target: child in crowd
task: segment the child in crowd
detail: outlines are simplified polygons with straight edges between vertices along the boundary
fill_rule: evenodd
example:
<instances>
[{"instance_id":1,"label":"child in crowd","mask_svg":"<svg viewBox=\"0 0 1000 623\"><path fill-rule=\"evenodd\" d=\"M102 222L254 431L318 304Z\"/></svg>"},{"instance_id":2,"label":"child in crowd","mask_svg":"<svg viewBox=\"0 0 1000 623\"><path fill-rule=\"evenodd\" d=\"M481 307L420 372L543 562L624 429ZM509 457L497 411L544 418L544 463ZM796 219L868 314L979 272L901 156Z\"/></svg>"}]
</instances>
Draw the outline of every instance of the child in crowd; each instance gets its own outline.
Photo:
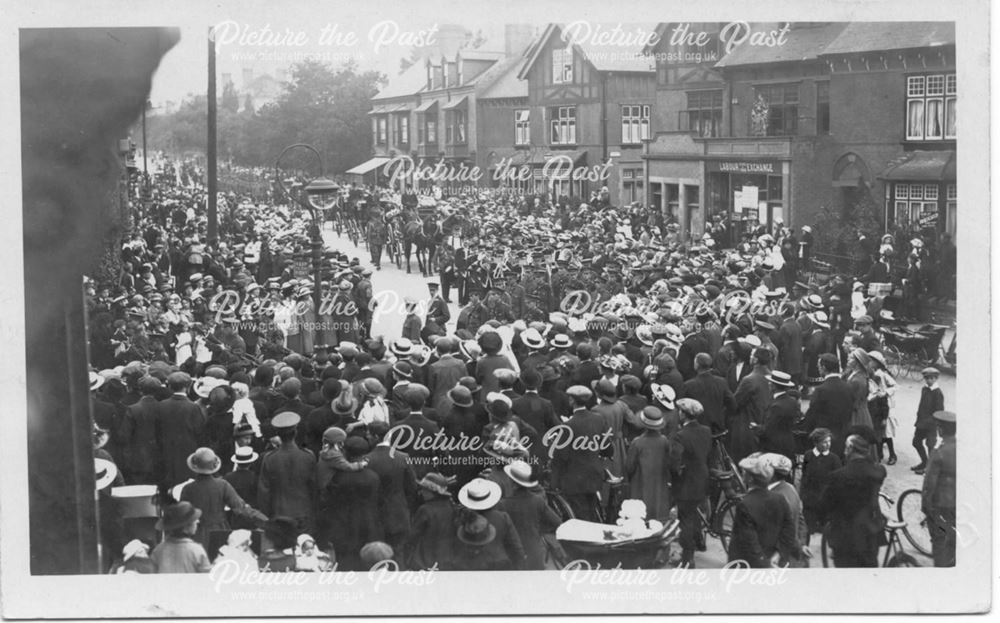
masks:
<instances>
[{"instance_id":1,"label":"child in crowd","mask_svg":"<svg viewBox=\"0 0 1000 623\"><path fill-rule=\"evenodd\" d=\"M203 546L192 538L197 532L201 515L201 511L188 502L184 501L167 507L155 528L164 532L167 536L152 552L151 557L159 573L208 573L211 569L211 564Z\"/></svg>"},{"instance_id":2,"label":"child in crowd","mask_svg":"<svg viewBox=\"0 0 1000 623\"><path fill-rule=\"evenodd\" d=\"M800 497L802 501L803 512L806 522L808 534L821 531L823 518L819 515L818 510L823 491L827 485L831 473L841 467L841 461L839 457L830 451L832 440L832 432L825 428L817 428L808 436L813 445L813 449L805 453L800 484Z\"/></svg>"}]
</instances>

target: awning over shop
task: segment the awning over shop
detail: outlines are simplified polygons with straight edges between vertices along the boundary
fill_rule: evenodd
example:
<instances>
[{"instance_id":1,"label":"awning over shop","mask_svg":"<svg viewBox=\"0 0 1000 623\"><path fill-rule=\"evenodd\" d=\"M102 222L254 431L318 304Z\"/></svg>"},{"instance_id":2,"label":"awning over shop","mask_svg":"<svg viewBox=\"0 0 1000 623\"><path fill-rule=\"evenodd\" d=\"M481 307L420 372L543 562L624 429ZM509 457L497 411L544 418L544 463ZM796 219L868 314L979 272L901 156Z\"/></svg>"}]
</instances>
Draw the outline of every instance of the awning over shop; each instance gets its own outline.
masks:
<instances>
[{"instance_id":1,"label":"awning over shop","mask_svg":"<svg viewBox=\"0 0 1000 623\"><path fill-rule=\"evenodd\" d=\"M467 95L446 104L441 107L446 110L450 110L462 108L465 108L467 103Z\"/></svg>"},{"instance_id":2,"label":"awning over shop","mask_svg":"<svg viewBox=\"0 0 1000 623\"><path fill-rule=\"evenodd\" d=\"M385 157L375 157L346 171L347 174L364 175L374 170L390 161L390 159Z\"/></svg>"},{"instance_id":3,"label":"awning over shop","mask_svg":"<svg viewBox=\"0 0 1000 623\"><path fill-rule=\"evenodd\" d=\"M907 152L900 158L893 162L879 175L879 179L890 180L944 181L952 181L956 179L955 150L931 151L919 151Z\"/></svg>"},{"instance_id":4,"label":"awning over shop","mask_svg":"<svg viewBox=\"0 0 1000 623\"><path fill-rule=\"evenodd\" d=\"M421 104L420 106L416 107L415 112L420 113L424 113L428 112L438 104L437 100L428 100Z\"/></svg>"},{"instance_id":5,"label":"awning over shop","mask_svg":"<svg viewBox=\"0 0 1000 623\"><path fill-rule=\"evenodd\" d=\"M370 115L388 114L407 111L410 110L411 105L406 103L399 103L395 104L381 104L383 105L376 104L373 109L366 114Z\"/></svg>"}]
</instances>

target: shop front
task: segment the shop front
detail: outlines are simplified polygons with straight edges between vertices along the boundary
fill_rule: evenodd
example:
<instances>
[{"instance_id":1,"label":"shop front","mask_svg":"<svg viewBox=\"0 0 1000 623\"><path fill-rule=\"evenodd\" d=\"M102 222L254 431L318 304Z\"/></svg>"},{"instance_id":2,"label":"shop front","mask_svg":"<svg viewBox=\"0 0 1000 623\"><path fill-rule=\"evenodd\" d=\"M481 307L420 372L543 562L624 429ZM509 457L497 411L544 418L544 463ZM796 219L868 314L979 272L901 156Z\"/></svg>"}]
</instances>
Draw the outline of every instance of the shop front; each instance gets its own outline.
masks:
<instances>
[{"instance_id":1,"label":"shop front","mask_svg":"<svg viewBox=\"0 0 1000 623\"><path fill-rule=\"evenodd\" d=\"M947 233L954 239L956 231L957 207L957 191L955 159L955 150L909 152L893 163L879 176L885 183L885 220L887 229L917 233Z\"/></svg>"},{"instance_id":2,"label":"shop front","mask_svg":"<svg viewBox=\"0 0 1000 623\"><path fill-rule=\"evenodd\" d=\"M743 234L749 232L762 225L772 232L776 224L790 224L790 162L778 160L713 160L705 161L705 176L707 183L707 218L712 219L718 215L726 222L735 242Z\"/></svg>"}]
</instances>

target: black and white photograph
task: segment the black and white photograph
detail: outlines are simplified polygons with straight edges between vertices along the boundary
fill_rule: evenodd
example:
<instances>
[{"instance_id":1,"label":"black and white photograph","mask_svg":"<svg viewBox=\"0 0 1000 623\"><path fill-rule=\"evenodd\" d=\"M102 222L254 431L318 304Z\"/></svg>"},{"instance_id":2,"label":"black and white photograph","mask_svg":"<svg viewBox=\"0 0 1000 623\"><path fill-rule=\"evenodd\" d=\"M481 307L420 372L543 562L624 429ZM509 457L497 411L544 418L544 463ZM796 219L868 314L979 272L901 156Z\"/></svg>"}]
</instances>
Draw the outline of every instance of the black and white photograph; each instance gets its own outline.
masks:
<instances>
[{"instance_id":1,"label":"black and white photograph","mask_svg":"<svg viewBox=\"0 0 1000 623\"><path fill-rule=\"evenodd\" d=\"M3 27L5 119L0 340L7 415L0 456L0 602L4 618L328 617L489 615L986 613L992 608L993 488L990 155L990 3L818 2L676 3L315 2L103 2L16 4Z\"/></svg>"}]
</instances>

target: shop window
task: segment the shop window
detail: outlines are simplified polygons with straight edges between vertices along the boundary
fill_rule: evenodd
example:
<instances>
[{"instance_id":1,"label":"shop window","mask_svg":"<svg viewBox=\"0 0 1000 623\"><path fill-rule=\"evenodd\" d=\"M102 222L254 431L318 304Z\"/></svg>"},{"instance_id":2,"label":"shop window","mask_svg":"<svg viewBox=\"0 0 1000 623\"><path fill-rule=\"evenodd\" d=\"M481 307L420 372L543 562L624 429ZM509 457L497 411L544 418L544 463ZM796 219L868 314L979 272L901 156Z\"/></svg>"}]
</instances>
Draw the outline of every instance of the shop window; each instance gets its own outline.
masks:
<instances>
[{"instance_id":1,"label":"shop window","mask_svg":"<svg viewBox=\"0 0 1000 623\"><path fill-rule=\"evenodd\" d=\"M934 140L955 139L957 134L956 117L957 93L957 83L955 74L933 74L907 77L906 98L906 140Z\"/></svg>"}]
</instances>

